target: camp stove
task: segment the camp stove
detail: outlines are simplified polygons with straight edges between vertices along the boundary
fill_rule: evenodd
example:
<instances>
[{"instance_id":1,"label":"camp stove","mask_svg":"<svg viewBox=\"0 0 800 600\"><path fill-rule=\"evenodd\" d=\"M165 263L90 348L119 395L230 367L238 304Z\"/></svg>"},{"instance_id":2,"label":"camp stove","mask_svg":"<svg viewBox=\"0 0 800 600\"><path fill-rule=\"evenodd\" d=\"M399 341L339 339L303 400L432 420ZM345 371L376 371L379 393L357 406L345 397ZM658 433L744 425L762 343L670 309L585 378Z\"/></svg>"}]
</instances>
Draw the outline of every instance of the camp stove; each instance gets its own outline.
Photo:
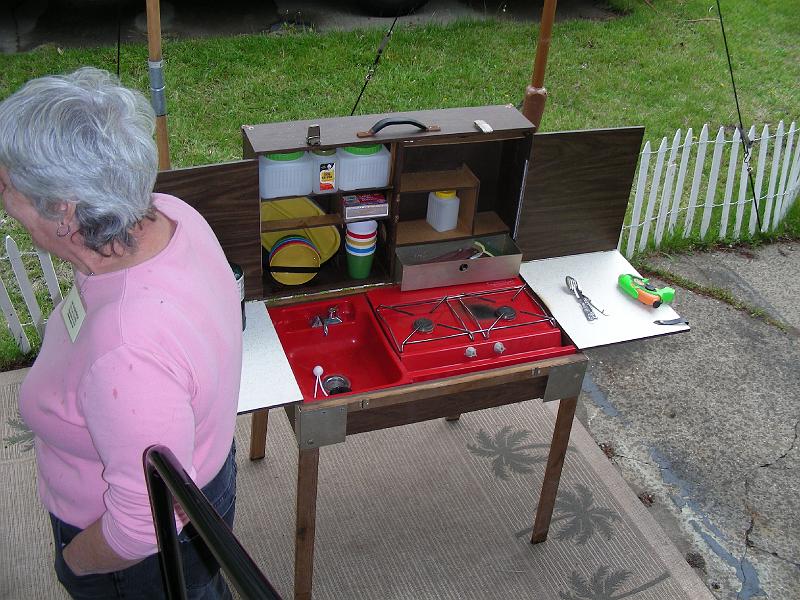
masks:
<instances>
[{"instance_id":1,"label":"camp stove","mask_svg":"<svg viewBox=\"0 0 800 600\"><path fill-rule=\"evenodd\" d=\"M399 287L382 288L368 292L367 297L383 330L401 361L415 381L424 380L575 353L575 347L563 342L562 331L525 282L518 278L490 282L402 292Z\"/></svg>"}]
</instances>

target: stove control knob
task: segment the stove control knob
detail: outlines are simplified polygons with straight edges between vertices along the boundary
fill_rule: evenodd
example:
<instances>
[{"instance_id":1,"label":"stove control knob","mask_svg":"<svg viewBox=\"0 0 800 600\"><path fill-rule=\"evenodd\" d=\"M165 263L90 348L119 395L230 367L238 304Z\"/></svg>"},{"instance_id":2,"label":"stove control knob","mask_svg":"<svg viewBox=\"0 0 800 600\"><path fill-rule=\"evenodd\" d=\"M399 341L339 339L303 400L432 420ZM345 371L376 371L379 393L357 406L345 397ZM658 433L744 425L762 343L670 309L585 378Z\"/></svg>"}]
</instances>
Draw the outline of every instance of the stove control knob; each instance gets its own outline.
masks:
<instances>
[{"instance_id":1,"label":"stove control knob","mask_svg":"<svg viewBox=\"0 0 800 600\"><path fill-rule=\"evenodd\" d=\"M471 346L470 346L465 349L465 356L468 358L473 358L477 357L477 352L475 348Z\"/></svg>"},{"instance_id":2,"label":"stove control knob","mask_svg":"<svg viewBox=\"0 0 800 600\"><path fill-rule=\"evenodd\" d=\"M496 342L493 347L494 352L498 355L500 355L504 353L506 349L506 347L501 343L503 342Z\"/></svg>"}]
</instances>

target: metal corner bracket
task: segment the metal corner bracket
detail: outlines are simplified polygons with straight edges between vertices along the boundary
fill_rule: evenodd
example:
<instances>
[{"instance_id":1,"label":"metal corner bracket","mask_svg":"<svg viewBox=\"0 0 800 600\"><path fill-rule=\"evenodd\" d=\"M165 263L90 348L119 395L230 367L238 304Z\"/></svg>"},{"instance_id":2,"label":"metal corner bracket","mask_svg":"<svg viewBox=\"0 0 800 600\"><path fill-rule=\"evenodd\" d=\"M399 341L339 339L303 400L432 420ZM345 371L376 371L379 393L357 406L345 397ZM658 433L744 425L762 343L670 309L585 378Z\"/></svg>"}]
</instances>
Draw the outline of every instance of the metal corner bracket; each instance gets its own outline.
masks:
<instances>
[{"instance_id":1,"label":"metal corner bracket","mask_svg":"<svg viewBox=\"0 0 800 600\"><path fill-rule=\"evenodd\" d=\"M297 439L298 447L302 450L317 448L328 445L344 442L346 437L347 413L347 406L342 406L319 409L306 409L302 406L296 406L295 411L295 434Z\"/></svg>"},{"instance_id":2,"label":"metal corner bracket","mask_svg":"<svg viewBox=\"0 0 800 600\"><path fill-rule=\"evenodd\" d=\"M547 402L567 398L577 397L580 393L585 373L588 365L588 361L580 361L552 367L549 370L543 401Z\"/></svg>"}]
</instances>

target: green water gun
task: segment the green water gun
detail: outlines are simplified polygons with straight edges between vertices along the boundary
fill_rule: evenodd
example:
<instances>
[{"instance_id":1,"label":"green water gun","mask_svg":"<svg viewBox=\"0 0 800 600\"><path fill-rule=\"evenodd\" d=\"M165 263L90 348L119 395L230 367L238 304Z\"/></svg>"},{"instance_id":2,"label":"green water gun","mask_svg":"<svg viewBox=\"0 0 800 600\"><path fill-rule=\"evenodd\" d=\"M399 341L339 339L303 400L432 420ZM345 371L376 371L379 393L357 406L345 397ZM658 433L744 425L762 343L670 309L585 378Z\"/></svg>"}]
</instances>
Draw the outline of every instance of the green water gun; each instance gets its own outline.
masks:
<instances>
[{"instance_id":1,"label":"green water gun","mask_svg":"<svg viewBox=\"0 0 800 600\"><path fill-rule=\"evenodd\" d=\"M647 305L657 308L663 303L670 303L674 299L675 291L673 288L669 287L658 288L649 282L649 279L640 277L632 274L621 274L618 279L618 283L621 289L630 296Z\"/></svg>"}]
</instances>

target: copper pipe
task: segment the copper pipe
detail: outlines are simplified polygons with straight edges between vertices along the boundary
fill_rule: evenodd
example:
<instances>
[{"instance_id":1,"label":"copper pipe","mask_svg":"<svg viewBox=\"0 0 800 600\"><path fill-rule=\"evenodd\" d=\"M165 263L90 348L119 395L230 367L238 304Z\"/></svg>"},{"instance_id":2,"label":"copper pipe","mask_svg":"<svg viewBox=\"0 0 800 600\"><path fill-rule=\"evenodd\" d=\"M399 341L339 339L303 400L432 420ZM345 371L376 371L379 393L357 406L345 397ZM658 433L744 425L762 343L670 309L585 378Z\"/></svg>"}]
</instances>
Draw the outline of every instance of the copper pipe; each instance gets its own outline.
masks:
<instances>
[{"instance_id":1,"label":"copper pipe","mask_svg":"<svg viewBox=\"0 0 800 600\"><path fill-rule=\"evenodd\" d=\"M540 21L539 39L537 44L536 53L532 75L531 84L527 86L523 103L522 114L531 121L538 131L544 110L547 94L544 84L545 73L553 26L556 10L557 0L545 0Z\"/></svg>"}]
</instances>

